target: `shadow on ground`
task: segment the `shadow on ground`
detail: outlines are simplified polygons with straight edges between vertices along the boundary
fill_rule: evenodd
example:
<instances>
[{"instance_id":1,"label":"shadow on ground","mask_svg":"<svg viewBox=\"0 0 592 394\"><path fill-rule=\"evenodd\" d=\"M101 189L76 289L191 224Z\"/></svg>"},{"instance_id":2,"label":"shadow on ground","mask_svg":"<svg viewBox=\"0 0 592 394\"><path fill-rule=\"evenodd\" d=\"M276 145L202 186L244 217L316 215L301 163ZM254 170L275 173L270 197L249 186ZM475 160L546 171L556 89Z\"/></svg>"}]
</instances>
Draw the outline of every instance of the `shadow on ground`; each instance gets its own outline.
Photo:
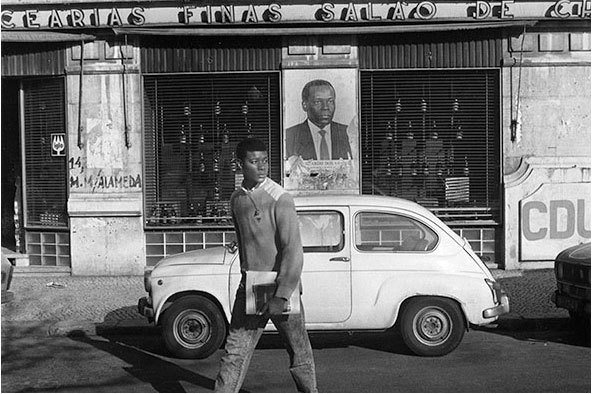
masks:
<instances>
[{"instance_id":1,"label":"shadow on ground","mask_svg":"<svg viewBox=\"0 0 592 394\"><path fill-rule=\"evenodd\" d=\"M551 342L583 347L591 347L590 322L575 322L568 318L543 318L541 319L518 319L505 321L501 320L495 328L473 327L476 330L512 337L519 340Z\"/></svg>"},{"instance_id":2,"label":"shadow on ground","mask_svg":"<svg viewBox=\"0 0 592 394\"><path fill-rule=\"evenodd\" d=\"M72 340L88 344L100 350L109 353L131 365L125 369L129 374L142 381L150 384L158 392L186 392L180 382L186 382L210 390L214 390L214 380L205 376L192 372L158 356L162 353L162 347L157 337L148 337L143 335L118 337L112 336L103 336L104 340L93 338L81 333L73 333L69 336Z\"/></svg>"}]
</instances>

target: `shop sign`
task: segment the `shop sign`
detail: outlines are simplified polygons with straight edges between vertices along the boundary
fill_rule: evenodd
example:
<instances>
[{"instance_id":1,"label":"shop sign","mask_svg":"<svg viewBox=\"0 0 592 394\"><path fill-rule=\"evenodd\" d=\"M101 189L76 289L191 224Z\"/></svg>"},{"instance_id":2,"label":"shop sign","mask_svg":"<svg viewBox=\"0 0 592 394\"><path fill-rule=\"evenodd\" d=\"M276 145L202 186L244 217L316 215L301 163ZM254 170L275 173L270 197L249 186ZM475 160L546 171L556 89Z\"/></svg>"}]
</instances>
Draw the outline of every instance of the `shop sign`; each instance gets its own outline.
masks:
<instances>
[{"instance_id":1,"label":"shop sign","mask_svg":"<svg viewBox=\"0 0 592 394\"><path fill-rule=\"evenodd\" d=\"M66 157L65 133L51 133L51 156L56 157Z\"/></svg>"},{"instance_id":2,"label":"shop sign","mask_svg":"<svg viewBox=\"0 0 592 394\"><path fill-rule=\"evenodd\" d=\"M552 260L562 250L570 246L583 242L590 241L591 236L590 225L591 202L590 197L590 183L569 183L567 184L544 184L534 193L521 201L520 206L520 214L521 260Z\"/></svg>"},{"instance_id":3,"label":"shop sign","mask_svg":"<svg viewBox=\"0 0 592 394\"><path fill-rule=\"evenodd\" d=\"M53 29L76 28L161 26L172 27L219 24L275 24L283 22L356 23L368 22L441 21L493 20L591 18L591 0L525 1L510 0L492 1L477 0L468 2L400 1L389 3L339 3L329 2L313 4L234 4L230 2L223 4L206 4L188 1L176 5L150 6L123 5L116 7L109 7L93 5L39 5L34 8L20 5L3 7L1 13L2 29Z\"/></svg>"}]
</instances>

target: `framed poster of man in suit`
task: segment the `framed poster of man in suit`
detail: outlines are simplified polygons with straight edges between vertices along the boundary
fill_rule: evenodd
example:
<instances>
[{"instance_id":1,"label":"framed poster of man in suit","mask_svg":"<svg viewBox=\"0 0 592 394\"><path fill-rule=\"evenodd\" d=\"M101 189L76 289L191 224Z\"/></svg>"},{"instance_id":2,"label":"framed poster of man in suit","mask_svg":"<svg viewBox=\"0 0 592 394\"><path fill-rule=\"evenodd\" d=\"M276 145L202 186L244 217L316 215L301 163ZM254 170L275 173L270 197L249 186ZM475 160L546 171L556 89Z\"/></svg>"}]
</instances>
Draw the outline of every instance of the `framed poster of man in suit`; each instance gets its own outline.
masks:
<instances>
[{"instance_id":1,"label":"framed poster of man in suit","mask_svg":"<svg viewBox=\"0 0 592 394\"><path fill-rule=\"evenodd\" d=\"M286 70L283 74L284 108L284 187L296 194L317 194L321 192L359 193L358 125L357 74L355 69L326 69L322 70Z\"/></svg>"}]
</instances>

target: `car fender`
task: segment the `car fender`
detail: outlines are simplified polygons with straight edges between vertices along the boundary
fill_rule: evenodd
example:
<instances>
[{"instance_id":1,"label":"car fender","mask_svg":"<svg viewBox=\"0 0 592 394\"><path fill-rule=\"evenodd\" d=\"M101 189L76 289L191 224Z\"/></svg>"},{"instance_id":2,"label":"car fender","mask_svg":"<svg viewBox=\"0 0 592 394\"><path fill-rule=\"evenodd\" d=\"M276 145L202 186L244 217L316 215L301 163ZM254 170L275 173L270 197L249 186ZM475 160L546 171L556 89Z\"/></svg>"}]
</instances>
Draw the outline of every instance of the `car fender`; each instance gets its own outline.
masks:
<instances>
[{"instance_id":1,"label":"car fender","mask_svg":"<svg viewBox=\"0 0 592 394\"><path fill-rule=\"evenodd\" d=\"M397 276L385 279L377 291L374 304L376 310L388 317L388 320L384 322L386 328L394 325L399 315L401 307L405 302L414 297L427 296L449 298L458 303L468 324L484 324L495 319L483 319L482 311L495 305L491 291L487 285L483 275L464 273L430 272L424 272L412 274L399 272ZM401 279L400 274L408 277Z\"/></svg>"},{"instance_id":2,"label":"car fender","mask_svg":"<svg viewBox=\"0 0 592 394\"><path fill-rule=\"evenodd\" d=\"M216 303L221 309L227 321L230 321L230 302L228 294L228 273L222 273L214 275L173 276L162 278L158 278L152 286L152 299L155 316L155 323L159 325L161 317L166 309L171 305L173 301L185 295L203 295Z\"/></svg>"}]
</instances>

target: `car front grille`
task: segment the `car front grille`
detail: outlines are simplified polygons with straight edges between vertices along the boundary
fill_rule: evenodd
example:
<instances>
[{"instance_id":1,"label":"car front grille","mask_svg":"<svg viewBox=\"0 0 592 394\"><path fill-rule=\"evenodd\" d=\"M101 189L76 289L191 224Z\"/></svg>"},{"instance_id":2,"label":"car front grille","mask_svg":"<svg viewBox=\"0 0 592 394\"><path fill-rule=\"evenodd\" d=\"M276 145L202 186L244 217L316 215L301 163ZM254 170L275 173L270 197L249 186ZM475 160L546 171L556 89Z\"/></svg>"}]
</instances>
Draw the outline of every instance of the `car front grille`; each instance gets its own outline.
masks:
<instances>
[{"instance_id":1,"label":"car front grille","mask_svg":"<svg viewBox=\"0 0 592 394\"><path fill-rule=\"evenodd\" d=\"M559 293L572 296L572 297L585 300L590 300L591 296L591 291L589 287L583 287L571 284L563 283L559 281L557 285Z\"/></svg>"},{"instance_id":2,"label":"car front grille","mask_svg":"<svg viewBox=\"0 0 592 394\"><path fill-rule=\"evenodd\" d=\"M574 284L582 286L590 287L591 280L590 277L590 266L587 266L578 264L574 264L563 262L558 261L556 264L556 271L557 279L562 282L567 283Z\"/></svg>"}]
</instances>

